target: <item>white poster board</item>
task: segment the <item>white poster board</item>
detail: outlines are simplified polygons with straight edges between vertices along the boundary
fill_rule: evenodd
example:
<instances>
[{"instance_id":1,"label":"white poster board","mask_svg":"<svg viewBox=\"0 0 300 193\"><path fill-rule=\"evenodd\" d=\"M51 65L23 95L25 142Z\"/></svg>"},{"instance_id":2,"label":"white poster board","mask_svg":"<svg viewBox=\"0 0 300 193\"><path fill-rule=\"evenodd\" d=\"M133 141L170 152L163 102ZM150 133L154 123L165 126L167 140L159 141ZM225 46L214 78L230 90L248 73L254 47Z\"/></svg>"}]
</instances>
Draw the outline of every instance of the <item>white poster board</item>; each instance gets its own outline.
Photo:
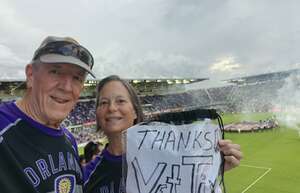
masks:
<instances>
[{"instance_id":1,"label":"white poster board","mask_svg":"<svg viewBox=\"0 0 300 193\"><path fill-rule=\"evenodd\" d=\"M159 123L148 125L139 125L132 127L127 130L126 149L126 159L128 168L127 172L126 189L126 193L211 193L214 189L214 192L221 192L217 179L219 173L221 162L221 156L218 148L217 143L221 136L220 130L218 126L212 124L210 120L206 120L197 124L181 125L172 125Z\"/></svg>"}]
</instances>

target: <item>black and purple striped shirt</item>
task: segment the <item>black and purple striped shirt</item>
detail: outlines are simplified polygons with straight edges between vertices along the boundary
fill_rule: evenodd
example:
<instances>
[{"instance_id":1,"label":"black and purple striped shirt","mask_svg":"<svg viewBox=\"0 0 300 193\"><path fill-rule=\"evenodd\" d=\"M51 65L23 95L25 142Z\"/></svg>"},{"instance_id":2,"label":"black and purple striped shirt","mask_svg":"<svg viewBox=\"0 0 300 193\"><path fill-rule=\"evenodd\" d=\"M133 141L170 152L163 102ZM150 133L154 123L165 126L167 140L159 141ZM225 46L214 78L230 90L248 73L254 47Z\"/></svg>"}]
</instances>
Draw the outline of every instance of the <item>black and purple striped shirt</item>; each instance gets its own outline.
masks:
<instances>
[{"instance_id":1,"label":"black and purple striped shirt","mask_svg":"<svg viewBox=\"0 0 300 193\"><path fill-rule=\"evenodd\" d=\"M102 152L100 156L98 156L93 160L88 163L84 168L84 181L85 179L84 187L85 193L125 193L125 183L124 179L125 179L122 169L122 156L116 156L109 153L106 148Z\"/></svg>"},{"instance_id":2,"label":"black and purple striped shirt","mask_svg":"<svg viewBox=\"0 0 300 193\"><path fill-rule=\"evenodd\" d=\"M82 192L83 180L83 176L78 159L78 152L75 140L71 133L65 128L54 129L45 126L34 120L21 111L14 102L8 102L0 105L0 181L1 192L6 193L37 192L54 193L64 191L77 193Z\"/></svg>"}]
</instances>

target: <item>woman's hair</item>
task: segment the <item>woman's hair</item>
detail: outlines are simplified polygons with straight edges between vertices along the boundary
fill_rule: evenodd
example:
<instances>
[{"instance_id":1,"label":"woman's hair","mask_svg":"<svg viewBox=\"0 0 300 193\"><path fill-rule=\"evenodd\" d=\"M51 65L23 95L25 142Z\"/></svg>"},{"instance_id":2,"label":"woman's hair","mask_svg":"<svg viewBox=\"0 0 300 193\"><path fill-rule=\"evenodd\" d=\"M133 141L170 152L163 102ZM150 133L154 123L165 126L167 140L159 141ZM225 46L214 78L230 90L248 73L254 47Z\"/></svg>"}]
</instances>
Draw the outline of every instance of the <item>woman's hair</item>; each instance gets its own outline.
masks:
<instances>
[{"instance_id":1,"label":"woman's hair","mask_svg":"<svg viewBox=\"0 0 300 193\"><path fill-rule=\"evenodd\" d=\"M86 163L92 160L92 159L94 155L98 155L100 153L99 144L92 141L91 141L85 145L84 148L84 156Z\"/></svg>"},{"instance_id":2,"label":"woman's hair","mask_svg":"<svg viewBox=\"0 0 300 193\"><path fill-rule=\"evenodd\" d=\"M143 115L141 104L136 92L132 86L125 80L116 75L112 75L103 79L98 83L96 91L96 109L98 108L99 104L100 93L104 86L108 83L112 81L117 81L123 84L123 85L127 90L129 94L130 100L132 104L137 117L134 121L134 125L135 124L142 122L144 119L144 113ZM99 131L101 128L97 118L97 130Z\"/></svg>"}]
</instances>

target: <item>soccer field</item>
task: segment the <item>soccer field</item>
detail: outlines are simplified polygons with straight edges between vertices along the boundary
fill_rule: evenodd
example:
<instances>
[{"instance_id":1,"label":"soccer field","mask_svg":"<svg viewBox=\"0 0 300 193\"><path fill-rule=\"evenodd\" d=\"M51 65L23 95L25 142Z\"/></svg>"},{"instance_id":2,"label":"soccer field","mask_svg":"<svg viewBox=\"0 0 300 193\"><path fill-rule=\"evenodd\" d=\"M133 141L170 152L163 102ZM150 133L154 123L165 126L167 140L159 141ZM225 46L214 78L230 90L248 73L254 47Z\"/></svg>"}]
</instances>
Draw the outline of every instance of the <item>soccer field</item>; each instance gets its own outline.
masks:
<instances>
[{"instance_id":1,"label":"soccer field","mask_svg":"<svg viewBox=\"0 0 300 193\"><path fill-rule=\"evenodd\" d=\"M300 193L300 138L296 130L281 127L274 130L254 133L226 133L225 138L231 139L236 143L241 144L244 157L239 167L225 173L225 180L227 193L245 193L243 192L252 193ZM239 115L235 116L229 115L231 116L224 116L224 122L231 122L231 120L236 120ZM265 114L260 115L254 115L255 119L268 116Z\"/></svg>"}]
</instances>

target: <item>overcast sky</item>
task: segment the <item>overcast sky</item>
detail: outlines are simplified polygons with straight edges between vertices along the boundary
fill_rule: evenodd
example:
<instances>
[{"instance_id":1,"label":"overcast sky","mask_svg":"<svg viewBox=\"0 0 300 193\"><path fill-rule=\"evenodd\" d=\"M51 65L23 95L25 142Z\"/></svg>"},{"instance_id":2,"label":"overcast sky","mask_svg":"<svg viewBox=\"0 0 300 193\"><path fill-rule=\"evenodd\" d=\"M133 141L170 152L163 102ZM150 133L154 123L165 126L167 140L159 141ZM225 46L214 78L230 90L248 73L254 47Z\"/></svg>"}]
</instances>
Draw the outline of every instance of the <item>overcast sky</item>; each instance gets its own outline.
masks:
<instances>
[{"instance_id":1,"label":"overcast sky","mask_svg":"<svg viewBox=\"0 0 300 193\"><path fill-rule=\"evenodd\" d=\"M300 1L296 0L158 0L55 0L48 1L27 0L0 0L0 79L15 78L24 78L24 67L31 60L33 52L47 35L71 36L78 40L93 53L95 60L94 70L98 79L114 73L126 78L196 77L201 78L222 79L285 70L289 69L300 68L300 10Z\"/></svg>"}]
</instances>

